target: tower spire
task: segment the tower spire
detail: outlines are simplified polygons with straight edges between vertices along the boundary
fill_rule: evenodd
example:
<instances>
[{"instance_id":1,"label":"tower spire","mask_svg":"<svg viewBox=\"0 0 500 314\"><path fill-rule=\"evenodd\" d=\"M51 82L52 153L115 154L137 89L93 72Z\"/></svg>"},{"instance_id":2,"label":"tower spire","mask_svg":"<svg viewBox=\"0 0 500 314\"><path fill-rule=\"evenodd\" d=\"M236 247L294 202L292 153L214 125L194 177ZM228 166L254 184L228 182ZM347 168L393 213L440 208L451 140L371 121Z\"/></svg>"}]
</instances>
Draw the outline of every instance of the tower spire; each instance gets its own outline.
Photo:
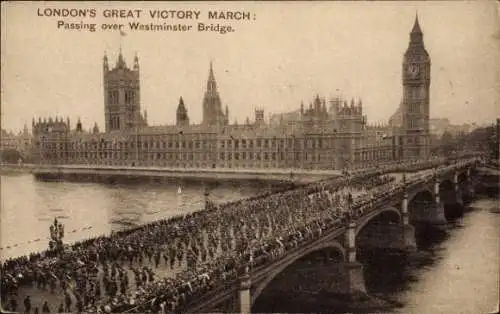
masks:
<instances>
[{"instance_id":1,"label":"tower spire","mask_svg":"<svg viewBox=\"0 0 500 314\"><path fill-rule=\"evenodd\" d=\"M207 83L207 91L215 91L216 89L216 82L213 70L213 64L212 60L210 60L209 71L209 75Z\"/></svg>"},{"instance_id":2,"label":"tower spire","mask_svg":"<svg viewBox=\"0 0 500 314\"><path fill-rule=\"evenodd\" d=\"M134 60L134 64L133 69L137 71L139 70L139 61L137 52L135 52Z\"/></svg>"},{"instance_id":3,"label":"tower spire","mask_svg":"<svg viewBox=\"0 0 500 314\"><path fill-rule=\"evenodd\" d=\"M105 71L108 71L109 70L108 61L107 52L105 49L103 59L103 67Z\"/></svg>"},{"instance_id":4,"label":"tower spire","mask_svg":"<svg viewBox=\"0 0 500 314\"><path fill-rule=\"evenodd\" d=\"M189 125L189 118L186 107L185 108L184 102L182 96L179 99L179 103L178 105L176 114L177 118L176 124L181 126L185 125Z\"/></svg>"},{"instance_id":5,"label":"tower spire","mask_svg":"<svg viewBox=\"0 0 500 314\"><path fill-rule=\"evenodd\" d=\"M418 16L418 12L416 12L414 24L412 31L412 33L422 33L419 23Z\"/></svg>"},{"instance_id":6,"label":"tower spire","mask_svg":"<svg viewBox=\"0 0 500 314\"><path fill-rule=\"evenodd\" d=\"M117 62L117 68L122 68L126 67L126 64L123 57L122 52L122 48L120 43L120 45L119 54Z\"/></svg>"},{"instance_id":7,"label":"tower spire","mask_svg":"<svg viewBox=\"0 0 500 314\"><path fill-rule=\"evenodd\" d=\"M412 30L410 34L410 45L415 46L423 46L423 34L421 28L419 24L418 15L416 12L414 24Z\"/></svg>"},{"instance_id":8,"label":"tower spire","mask_svg":"<svg viewBox=\"0 0 500 314\"><path fill-rule=\"evenodd\" d=\"M209 69L209 74L207 82L207 86L203 102L203 124L210 125L217 125L223 121L224 121L224 114L222 108L222 103L219 94L217 90L217 86L214 73L212 60L210 60Z\"/></svg>"}]
</instances>

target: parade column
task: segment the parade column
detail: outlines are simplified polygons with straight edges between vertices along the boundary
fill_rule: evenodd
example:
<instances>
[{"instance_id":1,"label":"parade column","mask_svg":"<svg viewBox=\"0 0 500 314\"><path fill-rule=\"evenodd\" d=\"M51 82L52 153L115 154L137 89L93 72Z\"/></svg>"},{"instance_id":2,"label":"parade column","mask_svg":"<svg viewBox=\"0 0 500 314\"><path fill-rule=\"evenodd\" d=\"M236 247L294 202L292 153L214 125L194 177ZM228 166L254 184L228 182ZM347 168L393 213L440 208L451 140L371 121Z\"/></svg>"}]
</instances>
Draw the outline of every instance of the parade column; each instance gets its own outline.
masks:
<instances>
[{"instance_id":1,"label":"parade column","mask_svg":"<svg viewBox=\"0 0 500 314\"><path fill-rule=\"evenodd\" d=\"M205 206L205 210L208 210L209 208L209 193L207 188L205 188L204 194Z\"/></svg>"},{"instance_id":2,"label":"parade column","mask_svg":"<svg viewBox=\"0 0 500 314\"><path fill-rule=\"evenodd\" d=\"M240 277L239 298L239 313L246 314L252 313L251 312L251 290L250 292L251 286L251 280L250 275L246 272Z\"/></svg>"}]
</instances>

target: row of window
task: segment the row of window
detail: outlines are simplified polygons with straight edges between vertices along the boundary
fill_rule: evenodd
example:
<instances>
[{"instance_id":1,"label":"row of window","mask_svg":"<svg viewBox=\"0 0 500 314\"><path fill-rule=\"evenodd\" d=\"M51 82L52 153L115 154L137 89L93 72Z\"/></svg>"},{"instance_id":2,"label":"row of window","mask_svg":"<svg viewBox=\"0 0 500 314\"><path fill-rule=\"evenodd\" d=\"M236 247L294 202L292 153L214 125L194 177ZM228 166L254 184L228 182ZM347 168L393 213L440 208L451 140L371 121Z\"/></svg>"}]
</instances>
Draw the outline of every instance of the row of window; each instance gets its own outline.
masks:
<instances>
[{"instance_id":1,"label":"row of window","mask_svg":"<svg viewBox=\"0 0 500 314\"><path fill-rule=\"evenodd\" d=\"M106 149L117 148L122 149L135 148L135 143L140 148L163 148L197 148L208 148L212 145L206 140L182 141L146 141L144 142L140 141L120 142L113 143L108 141L94 142L73 142L69 143L71 148L75 149L77 148L86 149L93 148ZM288 140L286 147L284 139L276 140L262 139L248 140L244 139L240 140L237 139L233 140L219 140L219 148L244 148L242 149L251 148L301 148L301 140ZM304 147L307 148L319 148L317 149L331 148L330 142L322 139L306 139ZM61 149L65 143L50 143L53 144L58 144ZM119 127L119 121L112 120L118 124L112 124Z\"/></svg>"},{"instance_id":2,"label":"row of window","mask_svg":"<svg viewBox=\"0 0 500 314\"><path fill-rule=\"evenodd\" d=\"M284 148L286 143L288 148L300 146L301 141L296 139L287 139L287 141L284 139L259 139L251 140L242 139L240 140L236 139L224 141L224 140L219 141L220 148L228 147L229 148L254 148L254 142L257 148L263 147L264 148L273 148L277 147ZM306 147L311 148L323 148L323 146L329 146L323 144L328 144L328 141L324 141L324 140L320 138L318 139L308 139L304 140Z\"/></svg>"},{"instance_id":3,"label":"row of window","mask_svg":"<svg viewBox=\"0 0 500 314\"><path fill-rule=\"evenodd\" d=\"M385 158L390 156L391 155L389 151L385 150L383 151L379 151L360 153L362 154L356 154L355 159L357 161L377 160L377 159L381 158Z\"/></svg>"},{"instance_id":4,"label":"row of window","mask_svg":"<svg viewBox=\"0 0 500 314\"><path fill-rule=\"evenodd\" d=\"M108 104L113 105L119 104L119 92L117 91L108 91Z\"/></svg>"},{"instance_id":5,"label":"row of window","mask_svg":"<svg viewBox=\"0 0 500 314\"><path fill-rule=\"evenodd\" d=\"M110 166L135 166L139 167L144 166L159 166L185 168L213 168L214 164L210 162L206 163L179 161L172 161L168 162L159 160L152 163L149 161L143 161L137 162L133 160L110 160L86 159L84 164L90 164ZM226 162L224 163L217 163L215 167L222 168L240 168L244 169L255 168L284 168L297 167L300 165L283 163L274 163L270 162L264 163L259 162L237 163ZM333 163L304 163L299 166L303 169L336 169L336 165ZM41 163L48 164L57 164L57 160L45 160ZM68 160L67 164L80 164L84 160L75 160L73 162Z\"/></svg>"},{"instance_id":6,"label":"row of window","mask_svg":"<svg viewBox=\"0 0 500 314\"><path fill-rule=\"evenodd\" d=\"M264 161L270 160L274 161L278 160L282 161L287 159L285 153L283 152L278 153L274 152L262 152L264 153L256 152L243 152L241 153L221 152L219 156L219 160L266 160ZM321 154L313 154L305 152L304 155L304 159L306 160L321 161ZM295 152L293 160L297 161L301 160L301 152Z\"/></svg>"},{"instance_id":7,"label":"row of window","mask_svg":"<svg viewBox=\"0 0 500 314\"><path fill-rule=\"evenodd\" d=\"M98 158L102 159L129 160L143 159L158 160L197 160L211 160L210 154L176 153L137 154L126 152L119 153L115 152L60 152L51 151L42 153L42 158L53 158L84 159L90 158L93 159ZM255 153L251 152L247 154L245 153L238 154L240 153L220 153L219 160L223 161L240 160L253 160L258 161L262 160L267 161L271 160L274 161L278 160L283 161L287 159L284 153L278 154L274 152L270 153L266 152L262 153ZM303 154L305 161L321 161L321 154L306 153ZM302 156L300 152L294 154L294 161L300 161Z\"/></svg>"},{"instance_id":8,"label":"row of window","mask_svg":"<svg viewBox=\"0 0 500 314\"><path fill-rule=\"evenodd\" d=\"M415 129L422 128L424 127L423 120L422 118L412 117L410 117L408 121L408 125L409 129Z\"/></svg>"},{"instance_id":9,"label":"row of window","mask_svg":"<svg viewBox=\"0 0 500 314\"><path fill-rule=\"evenodd\" d=\"M113 116L109 118L109 122L110 128L111 130L115 130L120 129L120 118L117 116Z\"/></svg>"},{"instance_id":10,"label":"row of window","mask_svg":"<svg viewBox=\"0 0 500 314\"><path fill-rule=\"evenodd\" d=\"M111 90L113 91L108 91L108 104L111 105L115 105L119 104L119 91L115 90ZM125 91L124 96L124 100L126 105L134 104L136 100L136 95L135 91Z\"/></svg>"},{"instance_id":11,"label":"row of window","mask_svg":"<svg viewBox=\"0 0 500 314\"><path fill-rule=\"evenodd\" d=\"M425 87L417 87L415 88L407 87L406 86L405 91L407 98L408 99L412 100L413 99L426 99L427 95L427 91Z\"/></svg>"}]
</instances>

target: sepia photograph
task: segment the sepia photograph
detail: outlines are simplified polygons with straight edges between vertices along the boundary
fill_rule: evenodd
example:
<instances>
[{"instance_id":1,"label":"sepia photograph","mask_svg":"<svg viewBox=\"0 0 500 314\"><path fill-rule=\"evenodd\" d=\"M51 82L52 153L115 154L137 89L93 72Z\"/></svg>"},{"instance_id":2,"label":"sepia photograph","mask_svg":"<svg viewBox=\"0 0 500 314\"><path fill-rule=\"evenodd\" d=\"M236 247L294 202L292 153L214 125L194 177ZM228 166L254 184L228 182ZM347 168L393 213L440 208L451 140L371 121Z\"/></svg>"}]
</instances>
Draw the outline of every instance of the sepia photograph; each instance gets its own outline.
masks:
<instances>
[{"instance_id":1,"label":"sepia photograph","mask_svg":"<svg viewBox=\"0 0 500 314\"><path fill-rule=\"evenodd\" d=\"M498 313L500 289L500 3L495 1L173 1L46 1L1 1L0 266L1 313L410 313Z\"/></svg>"}]
</instances>

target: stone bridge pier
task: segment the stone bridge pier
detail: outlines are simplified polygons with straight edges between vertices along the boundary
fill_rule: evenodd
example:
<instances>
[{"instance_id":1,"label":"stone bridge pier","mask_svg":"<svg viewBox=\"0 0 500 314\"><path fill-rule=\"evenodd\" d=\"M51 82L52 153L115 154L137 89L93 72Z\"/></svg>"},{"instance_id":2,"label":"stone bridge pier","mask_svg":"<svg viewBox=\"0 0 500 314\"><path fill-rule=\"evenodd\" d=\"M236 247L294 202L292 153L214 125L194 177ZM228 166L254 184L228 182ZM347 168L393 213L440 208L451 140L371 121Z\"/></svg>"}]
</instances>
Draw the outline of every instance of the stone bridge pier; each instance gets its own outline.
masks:
<instances>
[{"instance_id":1,"label":"stone bridge pier","mask_svg":"<svg viewBox=\"0 0 500 314\"><path fill-rule=\"evenodd\" d=\"M464 172L457 178L458 182L459 190L461 191L462 199L464 204L468 204L472 202L476 196L474 185L472 178L472 170L471 168L467 168L466 172Z\"/></svg>"},{"instance_id":2,"label":"stone bridge pier","mask_svg":"<svg viewBox=\"0 0 500 314\"><path fill-rule=\"evenodd\" d=\"M350 222L348 225L348 229L346 233L347 251L347 263L344 263L343 267L341 267L341 273L343 273L344 279L346 283L344 286L345 290L344 292L350 296L355 297L360 294L366 294L366 289L365 284L362 264L357 261L356 256L356 223Z\"/></svg>"},{"instance_id":3,"label":"stone bridge pier","mask_svg":"<svg viewBox=\"0 0 500 314\"><path fill-rule=\"evenodd\" d=\"M439 193L443 206L446 219L453 219L458 218L463 216L463 203L461 190L459 189L458 182L458 175L454 172L452 180L445 180L439 184Z\"/></svg>"},{"instance_id":4,"label":"stone bridge pier","mask_svg":"<svg viewBox=\"0 0 500 314\"><path fill-rule=\"evenodd\" d=\"M471 177L471 170L469 167L466 172L461 173L457 172L453 173L452 180L444 180L440 185L440 196L444 205L445 214L448 219L455 219L463 216L466 204L468 204L475 198L475 192Z\"/></svg>"}]
</instances>

